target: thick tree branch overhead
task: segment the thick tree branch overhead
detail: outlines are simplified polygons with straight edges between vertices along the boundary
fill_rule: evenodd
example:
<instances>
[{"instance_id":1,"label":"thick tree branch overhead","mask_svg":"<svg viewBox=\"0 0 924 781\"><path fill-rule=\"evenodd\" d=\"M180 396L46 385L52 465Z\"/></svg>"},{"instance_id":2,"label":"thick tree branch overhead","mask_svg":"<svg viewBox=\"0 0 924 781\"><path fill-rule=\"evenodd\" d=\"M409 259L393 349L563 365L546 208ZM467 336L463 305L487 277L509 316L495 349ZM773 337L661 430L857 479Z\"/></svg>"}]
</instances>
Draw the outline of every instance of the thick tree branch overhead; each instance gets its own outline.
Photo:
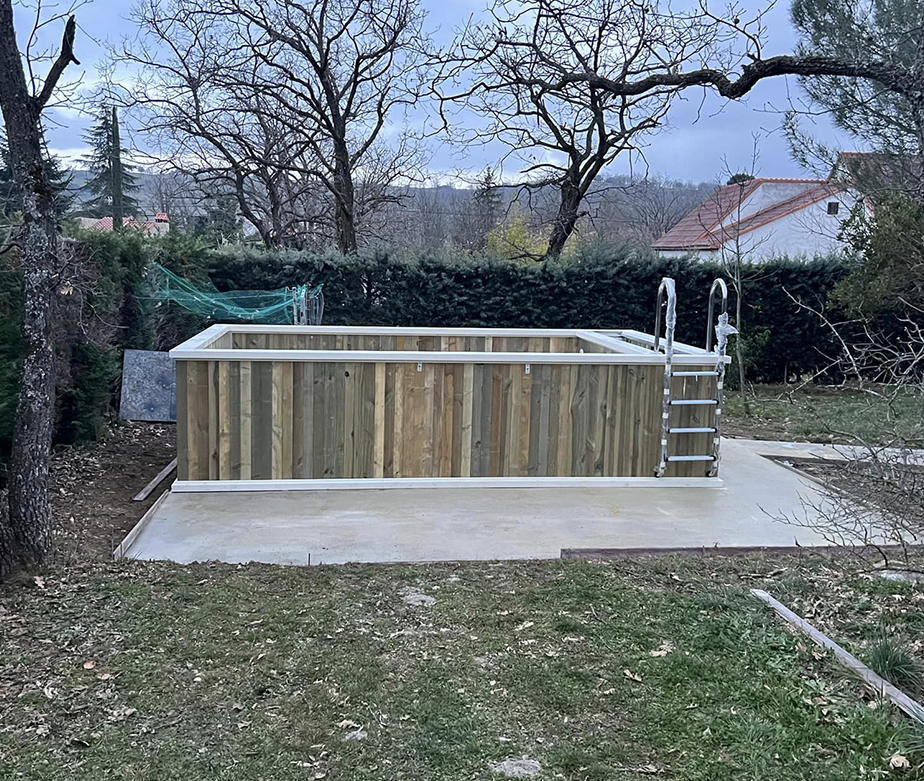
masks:
<instances>
[{"instance_id":1,"label":"thick tree branch overhead","mask_svg":"<svg viewBox=\"0 0 924 781\"><path fill-rule=\"evenodd\" d=\"M72 63L79 66L81 62L75 57L73 48L76 30L76 17L72 14L66 23L60 51L45 80L41 92L35 98L39 110L45 106L50 99L59 81L67 66Z\"/></svg>"},{"instance_id":2,"label":"thick tree branch overhead","mask_svg":"<svg viewBox=\"0 0 924 781\"><path fill-rule=\"evenodd\" d=\"M741 99L763 79L788 75L811 77L816 76L838 76L852 78L864 78L875 81L900 94L908 94L921 88L910 80L906 71L883 61L851 62L833 58L812 56L780 55L742 65L740 76L734 77L719 69L705 68L682 72L668 72L656 73L637 80L614 79L589 70L581 72L562 73L558 80L526 80L533 86L550 91L561 89L570 84L585 83L617 96L639 96L662 88L681 89L700 86L713 88L722 96L729 99Z\"/></svg>"}]
</instances>

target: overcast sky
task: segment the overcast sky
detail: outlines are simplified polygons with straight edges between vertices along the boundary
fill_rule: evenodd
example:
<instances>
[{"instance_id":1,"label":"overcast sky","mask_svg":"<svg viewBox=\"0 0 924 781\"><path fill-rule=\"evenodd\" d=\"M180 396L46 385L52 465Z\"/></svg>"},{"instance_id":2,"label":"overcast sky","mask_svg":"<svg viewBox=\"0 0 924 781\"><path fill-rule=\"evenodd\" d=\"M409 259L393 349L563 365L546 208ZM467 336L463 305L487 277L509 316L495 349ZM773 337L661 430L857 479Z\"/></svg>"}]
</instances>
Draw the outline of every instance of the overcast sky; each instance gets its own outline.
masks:
<instances>
[{"instance_id":1,"label":"overcast sky","mask_svg":"<svg viewBox=\"0 0 924 781\"><path fill-rule=\"evenodd\" d=\"M711 182L721 178L726 166L733 170L750 170L755 134L759 145L758 175L773 177L797 177L812 176L792 159L780 129L783 112L793 103L799 104L802 91L794 78L763 81L744 101L726 102L704 92L688 91L669 116L670 126L651 139L645 152L647 166L618 159L609 170L614 173L655 173L686 181ZM98 65L104 60L106 41L115 44L135 31L129 17L132 0L94 0L77 11L79 29L75 49L83 71L87 84L96 78ZM50 149L71 159L82 155L87 119L69 111L53 110L48 132ZM452 30L483 8L485 0L422 0L428 11L428 29L437 29L439 38L448 38ZM480 147L463 155L446 144L435 142L430 165L434 173L451 172L463 167L476 171L497 160L505 151L500 147ZM797 36L789 19L789 6L785 1L768 13L765 56L791 52ZM808 127L817 138L836 148L849 149L850 140L840 137L823 117ZM31 26L31 17L19 6L16 21L21 37ZM59 28L53 37L59 41Z\"/></svg>"}]
</instances>

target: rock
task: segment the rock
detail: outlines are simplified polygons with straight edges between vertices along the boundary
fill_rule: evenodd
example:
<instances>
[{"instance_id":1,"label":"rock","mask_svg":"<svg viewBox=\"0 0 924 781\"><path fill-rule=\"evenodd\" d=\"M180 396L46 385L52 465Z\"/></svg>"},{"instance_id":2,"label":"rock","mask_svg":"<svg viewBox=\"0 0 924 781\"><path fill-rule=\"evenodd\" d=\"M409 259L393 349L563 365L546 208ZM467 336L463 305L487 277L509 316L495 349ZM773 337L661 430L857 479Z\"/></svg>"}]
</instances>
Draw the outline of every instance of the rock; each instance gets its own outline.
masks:
<instances>
[{"instance_id":1,"label":"rock","mask_svg":"<svg viewBox=\"0 0 924 781\"><path fill-rule=\"evenodd\" d=\"M491 770L495 773L512 778L522 778L534 776L541 772L541 767L540 763L534 760L524 758L522 759L507 759L501 762L491 766Z\"/></svg>"},{"instance_id":2,"label":"rock","mask_svg":"<svg viewBox=\"0 0 924 781\"><path fill-rule=\"evenodd\" d=\"M903 570L881 569L876 574L881 578L892 581L912 583L920 583L924 582L924 573L910 570Z\"/></svg>"},{"instance_id":3,"label":"rock","mask_svg":"<svg viewBox=\"0 0 924 781\"><path fill-rule=\"evenodd\" d=\"M405 595L403 599L406 604L414 606L423 606L428 607L434 605L436 601L435 597L420 593L412 592Z\"/></svg>"}]
</instances>

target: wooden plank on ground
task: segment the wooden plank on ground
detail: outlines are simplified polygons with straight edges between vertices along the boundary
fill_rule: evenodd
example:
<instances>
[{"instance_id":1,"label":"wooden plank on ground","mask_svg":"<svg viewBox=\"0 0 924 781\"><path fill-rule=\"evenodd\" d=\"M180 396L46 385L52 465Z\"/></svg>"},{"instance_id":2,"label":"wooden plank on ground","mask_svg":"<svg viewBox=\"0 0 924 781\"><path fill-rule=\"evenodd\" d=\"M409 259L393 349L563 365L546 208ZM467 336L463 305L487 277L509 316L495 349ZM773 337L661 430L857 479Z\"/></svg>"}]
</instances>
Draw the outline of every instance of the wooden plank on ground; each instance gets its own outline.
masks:
<instances>
[{"instance_id":1,"label":"wooden plank on ground","mask_svg":"<svg viewBox=\"0 0 924 781\"><path fill-rule=\"evenodd\" d=\"M139 493L134 496L132 500L137 502L144 501L163 480L172 472L177 469L178 463L178 459L174 458L171 462L160 471Z\"/></svg>"},{"instance_id":2,"label":"wooden plank on ground","mask_svg":"<svg viewBox=\"0 0 924 781\"><path fill-rule=\"evenodd\" d=\"M816 644L832 652L841 663L862 680L878 695L889 699L904 712L919 723L924 723L924 708L906 694L877 674L840 646L765 591L751 588L750 593L768 605L790 624L805 634Z\"/></svg>"}]
</instances>

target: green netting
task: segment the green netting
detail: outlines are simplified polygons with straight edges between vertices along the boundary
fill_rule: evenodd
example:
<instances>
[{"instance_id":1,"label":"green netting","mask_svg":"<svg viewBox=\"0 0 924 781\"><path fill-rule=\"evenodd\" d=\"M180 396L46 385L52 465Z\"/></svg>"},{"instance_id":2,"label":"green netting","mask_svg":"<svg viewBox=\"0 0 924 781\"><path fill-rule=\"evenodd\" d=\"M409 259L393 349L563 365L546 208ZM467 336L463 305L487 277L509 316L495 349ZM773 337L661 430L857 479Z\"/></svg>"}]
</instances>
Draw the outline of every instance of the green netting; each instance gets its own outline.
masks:
<instances>
[{"instance_id":1,"label":"green netting","mask_svg":"<svg viewBox=\"0 0 924 781\"><path fill-rule=\"evenodd\" d=\"M147 279L150 299L159 302L172 302L191 312L217 322L243 322L273 324L303 324L320 325L323 317L323 301L322 284L310 289L307 285L274 290L249 290L219 291L208 281L194 284L182 278L160 265L155 263L150 265Z\"/></svg>"}]
</instances>

